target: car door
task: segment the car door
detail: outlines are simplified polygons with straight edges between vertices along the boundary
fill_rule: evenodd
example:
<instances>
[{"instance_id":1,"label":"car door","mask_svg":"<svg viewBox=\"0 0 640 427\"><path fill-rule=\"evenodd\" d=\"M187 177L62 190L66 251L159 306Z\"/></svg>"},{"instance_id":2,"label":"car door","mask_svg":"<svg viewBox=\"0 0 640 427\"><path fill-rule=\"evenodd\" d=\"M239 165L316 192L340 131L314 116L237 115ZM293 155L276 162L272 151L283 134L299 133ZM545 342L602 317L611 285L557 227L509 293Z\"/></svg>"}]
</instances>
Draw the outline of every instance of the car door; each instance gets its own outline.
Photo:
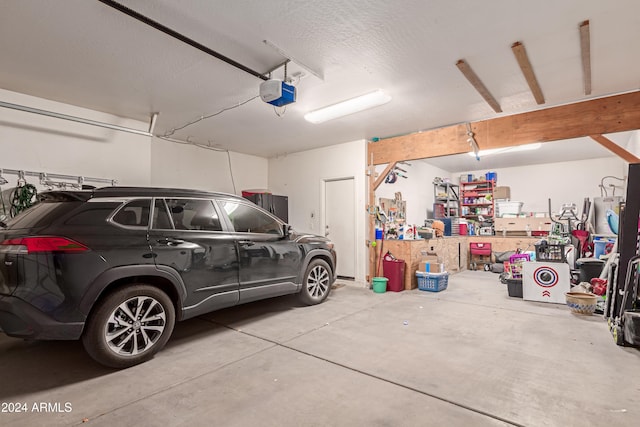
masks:
<instances>
[{"instance_id":1,"label":"car door","mask_svg":"<svg viewBox=\"0 0 640 427\"><path fill-rule=\"evenodd\" d=\"M302 263L302 246L284 236L283 223L274 216L250 203L234 199L218 199L220 210L232 229L237 244L239 260L240 290L240 303L296 292L299 288L297 283Z\"/></svg>"},{"instance_id":2,"label":"car door","mask_svg":"<svg viewBox=\"0 0 640 427\"><path fill-rule=\"evenodd\" d=\"M191 317L214 310L238 304L239 298L239 282L238 257L235 238L224 231L216 207L210 199L202 198L156 198L153 205L152 222L149 232L149 240L156 264L171 267L181 275L187 291L187 295L183 305L185 318Z\"/></svg>"}]
</instances>

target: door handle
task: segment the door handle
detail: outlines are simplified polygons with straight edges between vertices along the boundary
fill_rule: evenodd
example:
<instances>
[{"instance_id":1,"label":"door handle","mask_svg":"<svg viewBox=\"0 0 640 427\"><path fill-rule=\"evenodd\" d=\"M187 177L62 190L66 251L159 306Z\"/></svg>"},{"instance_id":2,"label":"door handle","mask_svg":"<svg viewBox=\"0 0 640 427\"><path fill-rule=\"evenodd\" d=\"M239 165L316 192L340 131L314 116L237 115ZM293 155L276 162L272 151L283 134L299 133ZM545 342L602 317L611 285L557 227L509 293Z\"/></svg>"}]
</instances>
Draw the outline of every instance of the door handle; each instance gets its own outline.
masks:
<instances>
[{"instance_id":1,"label":"door handle","mask_svg":"<svg viewBox=\"0 0 640 427\"><path fill-rule=\"evenodd\" d=\"M238 243L243 246L253 246L255 243L253 241L247 240L240 240Z\"/></svg>"},{"instance_id":2,"label":"door handle","mask_svg":"<svg viewBox=\"0 0 640 427\"><path fill-rule=\"evenodd\" d=\"M168 237L168 238L159 239L158 242L158 243L166 245L178 245L184 243L184 240Z\"/></svg>"}]
</instances>

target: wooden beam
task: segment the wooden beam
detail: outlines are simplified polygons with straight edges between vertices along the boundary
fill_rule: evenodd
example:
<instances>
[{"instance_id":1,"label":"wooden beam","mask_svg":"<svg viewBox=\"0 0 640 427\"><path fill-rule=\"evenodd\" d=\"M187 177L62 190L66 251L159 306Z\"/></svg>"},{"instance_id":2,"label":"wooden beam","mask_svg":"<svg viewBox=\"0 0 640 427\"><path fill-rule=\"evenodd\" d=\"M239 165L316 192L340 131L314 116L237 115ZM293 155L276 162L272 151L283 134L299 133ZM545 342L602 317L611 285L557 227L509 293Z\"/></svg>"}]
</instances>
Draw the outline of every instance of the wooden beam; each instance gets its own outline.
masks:
<instances>
[{"instance_id":1,"label":"wooden beam","mask_svg":"<svg viewBox=\"0 0 640 427\"><path fill-rule=\"evenodd\" d=\"M477 142L481 149L508 147L538 142L544 142L640 129L640 90L629 93L596 99L524 113L476 122L471 124ZM414 133L368 143L369 155L373 155L373 163L377 165L387 163L463 153L470 151L465 125L460 124L448 127Z\"/></svg>"},{"instance_id":2,"label":"wooden beam","mask_svg":"<svg viewBox=\"0 0 640 427\"><path fill-rule=\"evenodd\" d=\"M609 150L624 160L629 163L640 163L640 158L639 158L603 135L590 135L591 138L600 144L605 148Z\"/></svg>"},{"instance_id":3,"label":"wooden beam","mask_svg":"<svg viewBox=\"0 0 640 427\"><path fill-rule=\"evenodd\" d=\"M471 84L491 107L494 111L498 113L502 112L500 105L475 73L467 63L461 58L456 64L458 68Z\"/></svg>"},{"instance_id":4,"label":"wooden beam","mask_svg":"<svg viewBox=\"0 0 640 427\"><path fill-rule=\"evenodd\" d=\"M515 42L511 47L513 52L525 78L533 94L537 104L544 104L545 100L542 91L533 71L532 67L526 52L524 45L520 42Z\"/></svg>"},{"instance_id":5,"label":"wooden beam","mask_svg":"<svg viewBox=\"0 0 640 427\"><path fill-rule=\"evenodd\" d=\"M371 243L375 242L375 192L375 183L376 179L375 172L375 166L373 162L373 155L367 152L366 154L367 158L366 160L368 167L368 202L367 206L368 224L368 231L369 229L367 244L369 256L368 271L366 277L366 281L372 286L372 280L375 275L376 258L377 248Z\"/></svg>"},{"instance_id":6,"label":"wooden beam","mask_svg":"<svg viewBox=\"0 0 640 427\"><path fill-rule=\"evenodd\" d=\"M379 187L391 170L396 166L397 162L393 161L388 165L375 181L374 184L374 188L373 186L374 192Z\"/></svg>"},{"instance_id":7,"label":"wooden beam","mask_svg":"<svg viewBox=\"0 0 640 427\"><path fill-rule=\"evenodd\" d=\"M580 34L581 55L582 61L583 75L584 87L584 91L585 95L591 95L591 69L590 46L590 24L588 19L580 24L579 28Z\"/></svg>"}]
</instances>

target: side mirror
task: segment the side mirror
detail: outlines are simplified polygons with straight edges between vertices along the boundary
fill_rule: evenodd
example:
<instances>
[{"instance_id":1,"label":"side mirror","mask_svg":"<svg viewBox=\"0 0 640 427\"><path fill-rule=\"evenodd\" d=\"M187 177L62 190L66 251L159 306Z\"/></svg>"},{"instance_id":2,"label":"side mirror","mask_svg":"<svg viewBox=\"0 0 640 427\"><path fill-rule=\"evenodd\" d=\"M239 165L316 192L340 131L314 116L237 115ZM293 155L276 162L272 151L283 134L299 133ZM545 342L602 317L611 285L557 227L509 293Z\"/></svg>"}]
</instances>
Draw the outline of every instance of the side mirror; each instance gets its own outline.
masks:
<instances>
[{"instance_id":1,"label":"side mirror","mask_svg":"<svg viewBox=\"0 0 640 427\"><path fill-rule=\"evenodd\" d=\"M283 224L282 228L283 230L283 237L287 238L291 234L292 228L292 226L288 224Z\"/></svg>"}]
</instances>

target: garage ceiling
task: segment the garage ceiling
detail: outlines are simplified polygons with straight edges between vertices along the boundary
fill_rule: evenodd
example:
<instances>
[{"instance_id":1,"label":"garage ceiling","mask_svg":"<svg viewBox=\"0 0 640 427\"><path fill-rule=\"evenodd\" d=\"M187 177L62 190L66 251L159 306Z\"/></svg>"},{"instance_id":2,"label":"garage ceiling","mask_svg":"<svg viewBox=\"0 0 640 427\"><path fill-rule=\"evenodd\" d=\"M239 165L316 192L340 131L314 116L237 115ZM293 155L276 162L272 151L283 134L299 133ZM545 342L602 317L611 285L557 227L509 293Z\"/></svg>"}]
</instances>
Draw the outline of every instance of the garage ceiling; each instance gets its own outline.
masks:
<instances>
[{"instance_id":1,"label":"garage ceiling","mask_svg":"<svg viewBox=\"0 0 640 427\"><path fill-rule=\"evenodd\" d=\"M384 137L523 112L638 89L640 85L640 1L567 0L535 2L451 0L391 2L387 0L259 0L248 1L196 0L121 0L124 5L262 74L291 58L289 76L294 74L299 100L281 111L257 99L175 132L172 137L266 157L366 138ZM160 112L154 133L161 135L196 119L239 104L257 96L261 80L193 48L95 0L26 0L1 2L0 9L0 87L11 90L148 122L152 112ZM321 124L311 124L302 119L305 112L380 88L394 98L384 106ZM519 40L524 45L547 103L537 105L510 47ZM584 95L579 30L579 23L590 20L592 75L592 94ZM455 66L460 58L470 65L504 110L496 114ZM588 139L579 144L608 153ZM274 78L284 76L281 68L274 72Z\"/></svg>"}]
</instances>

